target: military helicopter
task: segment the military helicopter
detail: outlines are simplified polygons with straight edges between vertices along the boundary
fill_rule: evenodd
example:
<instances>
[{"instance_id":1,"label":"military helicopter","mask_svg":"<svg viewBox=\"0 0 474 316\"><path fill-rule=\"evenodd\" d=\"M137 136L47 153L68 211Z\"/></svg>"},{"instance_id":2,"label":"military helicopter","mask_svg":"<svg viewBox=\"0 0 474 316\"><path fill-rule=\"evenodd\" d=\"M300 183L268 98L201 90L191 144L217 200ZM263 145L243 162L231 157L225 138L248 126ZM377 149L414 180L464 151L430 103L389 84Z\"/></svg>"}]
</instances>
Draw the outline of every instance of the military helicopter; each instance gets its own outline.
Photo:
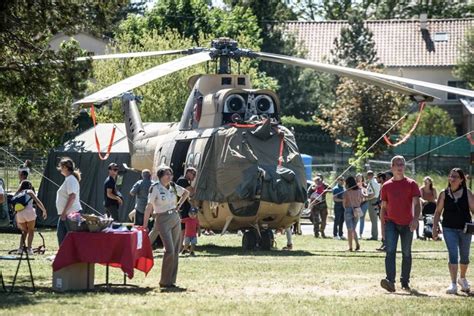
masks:
<instances>
[{"instance_id":1,"label":"military helicopter","mask_svg":"<svg viewBox=\"0 0 474 316\"><path fill-rule=\"evenodd\" d=\"M285 228L298 220L306 198L306 182L304 166L293 133L280 124L281 105L278 97L274 91L253 89L248 75L231 74L231 61L239 62L243 58L254 58L266 61L305 67L348 77L405 94L416 100L434 100L431 95L401 85L397 82L447 91L458 94L474 97L474 92L425 82L321 63L287 56L254 51L239 48L236 41L226 38L220 38L212 41L210 48L195 48L180 50L93 56L92 59L102 59L183 54L187 55L137 74L75 102L76 106L98 105L116 97L121 96L131 158L131 168L135 170L152 169L154 174L159 165L166 164L173 169L175 176L183 175L186 166L194 166L198 171L195 186L194 205L198 207L198 217L202 227L222 232L244 230L242 245L244 249L271 249L273 239L272 229ZM217 74L201 74L193 76L187 81L191 91L184 108L180 122L158 124L150 128L144 128L137 104L137 99L130 91L151 81L188 67L208 61L215 61L218 66Z\"/></svg>"}]
</instances>

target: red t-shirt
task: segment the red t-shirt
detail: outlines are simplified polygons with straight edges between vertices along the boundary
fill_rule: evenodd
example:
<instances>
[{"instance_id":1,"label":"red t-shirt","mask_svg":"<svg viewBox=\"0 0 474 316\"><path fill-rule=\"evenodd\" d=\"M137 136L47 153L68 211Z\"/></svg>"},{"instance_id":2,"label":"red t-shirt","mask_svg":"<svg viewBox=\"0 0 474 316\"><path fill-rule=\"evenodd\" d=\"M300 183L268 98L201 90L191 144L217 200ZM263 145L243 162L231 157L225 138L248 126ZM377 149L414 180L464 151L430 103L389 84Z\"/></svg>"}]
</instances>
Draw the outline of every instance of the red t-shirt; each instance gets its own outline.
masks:
<instances>
[{"instance_id":1,"label":"red t-shirt","mask_svg":"<svg viewBox=\"0 0 474 316\"><path fill-rule=\"evenodd\" d=\"M185 223L185 237L196 237L198 228L199 226L199 222L197 217L193 218L189 217L182 219L182 222Z\"/></svg>"},{"instance_id":2,"label":"red t-shirt","mask_svg":"<svg viewBox=\"0 0 474 316\"><path fill-rule=\"evenodd\" d=\"M399 225L409 225L414 216L413 211L413 197L420 197L420 191L415 181L410 178L406 177L401 180L394 180L393 178L384 183L381 190L381 200L387 202L387 206L385 218Z\"/></svg>"}]
</instances>

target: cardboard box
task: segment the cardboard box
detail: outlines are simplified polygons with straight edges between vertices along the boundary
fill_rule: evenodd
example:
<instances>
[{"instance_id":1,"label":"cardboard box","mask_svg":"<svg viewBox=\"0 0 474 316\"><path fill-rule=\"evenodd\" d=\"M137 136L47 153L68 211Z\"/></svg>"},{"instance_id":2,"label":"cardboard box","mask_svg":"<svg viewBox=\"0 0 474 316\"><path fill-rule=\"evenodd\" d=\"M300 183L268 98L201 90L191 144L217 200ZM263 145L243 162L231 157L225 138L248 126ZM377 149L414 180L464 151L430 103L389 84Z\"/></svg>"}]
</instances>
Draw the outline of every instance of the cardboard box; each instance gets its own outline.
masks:
<instances>
[{"instance_id":1,"label":"cardboard box","mask_svg":"<svg viewBox=\"0 0 474 316\"><path fill-rule=\"evenodd\" d=\"M86 290L94 288L94 264L92 263L89 264L85 263L76 263L53 273L53 290L61 292L77 290Z\"/></svg>"}]
</instances>

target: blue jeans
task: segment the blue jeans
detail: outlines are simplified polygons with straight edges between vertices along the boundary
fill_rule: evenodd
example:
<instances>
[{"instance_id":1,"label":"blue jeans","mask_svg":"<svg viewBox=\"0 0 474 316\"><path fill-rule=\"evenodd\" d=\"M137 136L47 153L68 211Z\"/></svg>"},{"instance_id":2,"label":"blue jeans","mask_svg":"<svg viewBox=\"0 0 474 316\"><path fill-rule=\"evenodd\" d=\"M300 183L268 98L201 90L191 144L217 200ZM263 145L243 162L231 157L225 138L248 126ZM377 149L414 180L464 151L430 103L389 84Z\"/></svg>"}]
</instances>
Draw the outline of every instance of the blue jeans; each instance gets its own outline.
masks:
<instances>
[{"instance_id":1,"label":"blue jeans","mask_svg":"<svg viewBox=\"0 0 474 316\"><path fill-rule=\"evenodd\" d=\"M472 235L463 233L463 229L456 229L445 227L443 227L443 234L448 251L450 264L469 264L469 260L471 241ZM457 255L459 250L459 256ZM460 255L460 260L458 260Z\"/></svg>"},{"instance_id":2,"label":"blue jeans","mask_svg":"<svg viewBox=\"0 0 474 316\"><path fill-rule=\"evenodd\" d=\"M364 230L365 222L365 218L368 208L369 205L367 204L370 202L365 202L361 204L361 209L363 214L362 215L359 220L359 235L361 238Z\"/></svg>"},{"instance_id":3,"label":"blue jeans","mask_svg":"<svg viewBox=\"0 0 474 316\"><path fill-rule=\"evenodd\" d=\"M68 232L68 229L66 221L61 220L60 216L58 219L57 230L57 237L59 246L61 246L62 243L66 236Z\"/></svg>"},{"instance_id":4,"label":"blue jeans","mask_svg":"<svg viewBox=\"0 0 474 316\"><path fill-rule=\"evenodd\" d=\"M342 204L342 202L335 202L334 205L334 212L335 220L334 218L333 236L336 237L338 236L341 237L343 236L344 213L344 208Z\"/></svg>"},{"instance_id":5,"label":"blue jeans","mask_svg":"<svg viewBox=\"0 0 474 316\"><path fill-rule=\"evenodd\" d=\"M396 268L396 253L398 240L399 236L401 241L402 259L401 276L400 280L403 287L409 284L410 275L412 263L411 249L413 237L413 232L411 232L408 225L398 225L388 220L385 225L385 232L386 254L385 262L386 278L395 284Z\"/></svg>"}]
</instances>

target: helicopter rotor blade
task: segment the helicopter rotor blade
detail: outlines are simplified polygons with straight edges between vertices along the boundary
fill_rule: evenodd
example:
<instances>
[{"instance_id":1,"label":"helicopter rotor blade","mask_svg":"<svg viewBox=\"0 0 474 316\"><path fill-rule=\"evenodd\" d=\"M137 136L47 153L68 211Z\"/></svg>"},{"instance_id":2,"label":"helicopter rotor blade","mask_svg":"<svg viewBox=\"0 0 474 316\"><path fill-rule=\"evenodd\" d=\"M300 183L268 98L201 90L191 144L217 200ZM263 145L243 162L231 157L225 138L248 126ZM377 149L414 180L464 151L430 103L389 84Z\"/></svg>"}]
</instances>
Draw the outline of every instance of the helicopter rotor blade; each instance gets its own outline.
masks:
<instances>
[{"instance_id":1,"label":"helicopter rotor blade","mask_svg":"<svg viewBox=\"0 0 474 316\"><path fill-rule=\"evenodd\" d=\"M139 73L114 84L82 99L74 103L74 105L87 104L99 104L140 86L164 76L200 63L211 60L209 52L201 52L176 59Z\"/></svg>"},{"instance_id":2,"label":"helicopter rotor blade","mask_svg":"<svg viewBox=\"0 0 474 316\"><path fill-rule=\"evenodd\" d=\"M404 83L452 93L472 97L474 97L474 91L440 85L412 79L400 77L340 66L321 63L293 57L275 54L259 52L253 52L253 56L262 60L311 68L317 70L347 77L396 91L405 94L423 98L428 101L432 101L435 97L429 94L402 85L394 82Z\"/></svg>"},{"instance_id":3,"label":"helicopter rotor blade","mask_svg":"<svg viewBox=\"0 0 474 316\"><path fill-rule=\"evenodd\" d=\"M102 55L89 56L85 57L80 57L76 58L76 61L85 61L90 59L95 60L118 59L128 58L141 57L147 57L167 55L181 54L186 52L189 50L168 50L164 51L156 51L144 52L122 53Z\"/></svg>"}]
</instances>

